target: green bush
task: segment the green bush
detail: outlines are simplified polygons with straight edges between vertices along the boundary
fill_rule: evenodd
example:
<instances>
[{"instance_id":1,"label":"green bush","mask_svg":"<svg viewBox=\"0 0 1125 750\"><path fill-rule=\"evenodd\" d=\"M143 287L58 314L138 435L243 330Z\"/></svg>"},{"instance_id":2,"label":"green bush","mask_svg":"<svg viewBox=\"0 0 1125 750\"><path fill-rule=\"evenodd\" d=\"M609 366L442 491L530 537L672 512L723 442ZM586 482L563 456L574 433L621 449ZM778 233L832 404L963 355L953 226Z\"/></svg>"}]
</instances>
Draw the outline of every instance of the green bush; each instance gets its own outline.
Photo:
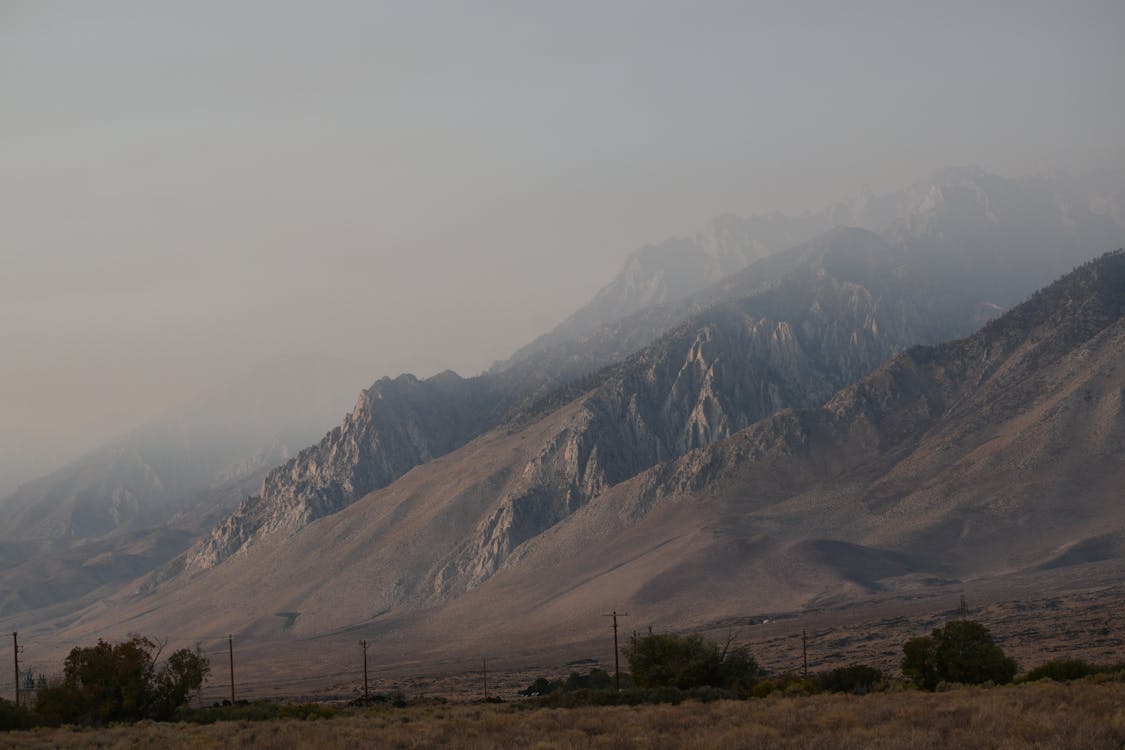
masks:
<instances>
[{"instance_id":1,"label":"green bush","mask_svg":"<svg viewBox=\"0 0 1125 750\"><path fill-rule=\"evenodd\" d=\"M982 684L988 682L1003 684L1011 682L1017 670L1015 661L1006 656L1001 648L995 644L988 629L974 621L960 620L948 622L943 628L933 630L931 635L913 639L904 644L903 674L924 689L933 690L941 683Z\"/></svg>"},{"instance_id":2,"label":"green bush","mask_svg":"<svg viewBox=\"0 0 1125 750\"><path fill-rule=\"evenodd\" d=\"M36 717L25 707L4 699L0 699L0 731L5 731L29 729L37 725Z\"/></svg>"},{"instance_id":3,"label":"green bush","mask_svg":"<svg viewBox=\"0 0 1125 750\"><path fill-rule=\"evenodd\" d=\"M585 675L574 671L564 680L549 680L544 677L539 677L518 694L532 697L549 695L554 692L573 692L583 690L614 690L616 686L613 676L601 669L594 667ZM628 688L632 686L631 676L627 673L622 673L620 677L621 688Z\"/></svg>"},{"instance_id":4,"label":"green bush","mask_svg":"<svg viewBox=\"0 0 1125 750\"><path fill-rule=\"evenodd\" d=\"M829 692L864 694L877 690L883 682L883 673L878 669L862 664L853 664L848 666L835 669L818 674L817 678L822 689Z\"/></svg>"},{"instance_id":5,"label":"green bush","mask_svg":"<svg viewBox=\"0 0 1125 750\"><path fill-rule=\"evenodd\" d=\"M85 699L77 686L64 682L51 682L45 687L39 689L36 694L34 705L34 710L42 722L50 726L56 726L81 723L84 718L85 706Z\"/></svg>"},{"instance_id":6,"label":"green bush","mask_svg":"<svg viewBox=\"0 0 1125 750\"><path fill-rule=\"evenodd\" d=\"M530 696L544 696L549 694L555 690L558 685L558 682L553 682L544 677L540 677L535 680L526 688L518 693L521 695Z\"/></svg>"},{"instance_id":7,"label":"green bush","mask_svg":"<svg viewBox=\"0 0 1125 750\"><path fill-rule=\"evenodd\" d=\"M1049 679L1061 682L1076 680L1094 675L1111 673L1120 670L1121 666L1096 665L1080 660L1064 660L1052 661L1036 667L1020 678L1020 681L1033 681L1043 679Z\"/></svg>"},{"instance_id":8,"label":"green bush","mask_svg":"<svg viewBox=\"0 0 1125 750\"><path fill-rule=\"evenodd\" d=\"M697 635L657 634L650 631L646 636L633 635L625 652L628 660L634 684L641 688L674 688L685 690L701 687L714 687L737 693L747 693L758 679L758 666L746 648L720 649L718 645Z\"/></svg>"},{"instance_id":9,"label":"green bush","mask_svg":"<svg viewBox=\"0 0 1125 750\"><path fill-rule=\"evenodd\" d=\"M789 696L800 696L817 694L822 691L821 681L814 677L803 677L790 673L772 676L758 681L751 690L750 695L755 698L763 698L775 694Z\"/></svg>"},{"instance_id":10,"label":"green bush","mask_svg":"<svg viewBox=\"0 0 1125 750\"><path fill-rule=\"evenodd\" d=\"M571 673L561 687L564 692L571 692L579 690L612 690L615 686L613 677L603 670L595 667L591 669L589 673L585 675L575 672Z\"/></svg>"}]
</instances>

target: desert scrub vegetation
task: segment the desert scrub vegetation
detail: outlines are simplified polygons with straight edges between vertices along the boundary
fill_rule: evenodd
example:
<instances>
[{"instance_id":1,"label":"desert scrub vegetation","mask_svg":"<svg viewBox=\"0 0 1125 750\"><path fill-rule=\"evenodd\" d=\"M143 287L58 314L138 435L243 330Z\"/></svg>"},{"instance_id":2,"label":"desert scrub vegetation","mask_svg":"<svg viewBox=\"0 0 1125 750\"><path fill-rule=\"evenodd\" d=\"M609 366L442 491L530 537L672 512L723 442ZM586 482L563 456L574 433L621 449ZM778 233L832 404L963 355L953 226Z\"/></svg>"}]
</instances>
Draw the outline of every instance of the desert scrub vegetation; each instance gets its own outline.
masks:
<instances>
[{"instance_id":1,"label":"desert scrub vegetation","mask_svg":"<svg viewBox=\"0 0 1125 750\"><path fill-rule=\"evenodd\" d=\"M1033 669L1017 678L1017 682L1024 682L1048 679L1061 682L1072 681L1095 676L1104 680L1125 680L1125 664L1103 665L1094 664L1081 660L1063 659L1048 662Z\"/></svg>"},{"instance_id":2,"label":"desert scrub vegetation","mask_svg":"<svg viewBox=\"0 0 1125 750\"><path fill-rule=\"evenodd\" d=\"M42 729L4 734L4 746L16 749L47 748L255 748L278 749L316 747L320 750L360 747L413 748L535 748L539 750L661 748L717 749L817 747L930 750L941 748L1041 748L1049 750L1121 748L1125 743L1125 683L1089 680L1067 683L1048 681L998 687L965 687L939 692L900 690L859 695L823 694L793 699L779 694L761 700L633 706L594 706L570 709L519 710L511 704L459 704L340 710L332 721L222 721L206 725L145 722L99 729Z\"/></svg>"},{"instance_id":3,"label":"desert scrub vegetation","mask_svg":"<svg viewBox=\"0 0 1125 750\"><path fill-rule=\"evenodd\" d=\"M333 718L337 712L335 708L329 705L314 703L281 703L266 701L253 702L194 708L181 708L176 714L176 721L199 724L209 724L221 721L268 721L278 719L288 719L309 720Z\"/></svg>"}]
</instances>

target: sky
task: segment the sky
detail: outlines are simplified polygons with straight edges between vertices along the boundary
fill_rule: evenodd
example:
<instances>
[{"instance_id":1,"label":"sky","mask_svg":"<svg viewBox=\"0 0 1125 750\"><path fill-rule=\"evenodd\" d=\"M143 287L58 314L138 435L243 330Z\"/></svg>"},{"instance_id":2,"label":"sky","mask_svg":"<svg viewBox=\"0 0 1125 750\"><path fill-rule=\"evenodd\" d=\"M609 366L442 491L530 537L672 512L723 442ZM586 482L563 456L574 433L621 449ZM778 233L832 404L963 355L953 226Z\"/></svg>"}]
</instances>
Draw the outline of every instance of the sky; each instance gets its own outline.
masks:
<instances>
[{"instance_id":1,"label":"sky","mask_svg":"<svg viewBox=\"0 0 1125 750\"><path fill-rule=\"evenodd\" d=\"M326 377L351 377L357 390L385 373L477 372L564 319L613 276L627 253L647 243L696 232L715 214L816 209L866 188L894 191L946 165L974 164L1011 176L1049 166L1074 171L1125 164L1125 102L1119 82L1125 67L1125 6L1119 2L1016 3L492 2L315 2L199 0L188 2L0 0L0 487L31 478L154 415L288 362L322 363Z\"/></svg>"}]
</instances>

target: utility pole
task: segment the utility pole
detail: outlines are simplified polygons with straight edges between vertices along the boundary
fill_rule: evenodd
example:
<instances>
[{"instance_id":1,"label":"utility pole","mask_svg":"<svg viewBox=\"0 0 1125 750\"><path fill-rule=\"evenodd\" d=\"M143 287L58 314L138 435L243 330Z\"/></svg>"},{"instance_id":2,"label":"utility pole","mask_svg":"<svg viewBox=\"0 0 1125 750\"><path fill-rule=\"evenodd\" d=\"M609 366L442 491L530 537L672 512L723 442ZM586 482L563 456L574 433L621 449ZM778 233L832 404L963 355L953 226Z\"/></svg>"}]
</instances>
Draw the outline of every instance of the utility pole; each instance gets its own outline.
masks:
<instances>
[{"instance_id":1,"label":"utility pole","mask_svg":"<svg viewBox=\"0 0 1125 750\"><path fill-rule=\"evenodd\" d=\"M15 702L18 707L20 704L20 680L19 657L18 633L13 631L13 647L14 663L15 685Z\"/></svg>"},{"instance_id":2,"label":"utility pole","mask_svg":"<svg viewBox=\"0 0 1125 750\"><path fill-rule=\"evenodd\" d=\"M807 678L808 676L807 642L807 633L804 628L802 631L802 645L803 667L803 677Z\"/></svg>"},{"instance_id":3,"label":"utility pole","mask_svg":"<svg viewBox=\"0 0 1125 750\"><path fill-rule=\"evenodd\" d=\"M617 617L627 617L629 613L619 613L615 611L602 616L613 618L614 649L615 663L615 671L614 678L615 690L620 690L620 674L618 636L618 626Z\"/></svg>"},{"instance_id":4,"label":"utility pole","mask_svg":"<svg viewBox=\"0 0 1125 750\"><path fill-rule=\"evenodd\" d=\"M235 703L235 687L234 666L233 643L233 635L228 635L229 658L230 672L230 701L233 706Z\"/></svg>"},{"instance_id":5,"label":"utility pole","mask_svg":"<svg viewBox=\"0 0 1125 750\"><path fill-rule=\"evenodd\" d=\"M961 620L966 620L968 612L967 611L967 604L965 596L963 592L960 597L959 615Z\"/></svg>"},{"instance_id":6,"label":"utility pole","mask_svg":"<svg viewBox=\"0 0 1125 750\"><path fill-rule=\"evenodd\" d=\"M488 691L487 668L487 664L486 659L482 658L482 671L483 679L484 697L484 701L487 702L488 700Z\"/></svg>"},{"instance_id":7,"label":"utility pole","mask_svg":"<svg viewBox=\"0 0 1125 750\"><path fill-rule=\"evenodd\" d=\"M363 652L364 694L364 699L366 702L369 696L368 691L368 670L367 651L368 643L365 639L360 641Z\"/></svg>"}]
</instances>

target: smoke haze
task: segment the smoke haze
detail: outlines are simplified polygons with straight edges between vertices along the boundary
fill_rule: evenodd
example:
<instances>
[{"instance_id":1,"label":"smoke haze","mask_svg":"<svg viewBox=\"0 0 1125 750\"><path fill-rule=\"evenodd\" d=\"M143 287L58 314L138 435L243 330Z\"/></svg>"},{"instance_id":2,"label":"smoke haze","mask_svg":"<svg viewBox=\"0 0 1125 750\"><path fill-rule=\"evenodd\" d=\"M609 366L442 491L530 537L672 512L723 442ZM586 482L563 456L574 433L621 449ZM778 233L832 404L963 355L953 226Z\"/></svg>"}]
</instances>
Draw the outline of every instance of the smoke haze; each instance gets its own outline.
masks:
<instances>
[{"instance_id":1,"label":"smoke haze","mask_svg":"<svg viewBox=\"0 0 1125 750\"><path fill-rule=\"evenodd\" d=\"M694 232L713 214L815 209L861 190L890 191L948 164L976 163L1002 174L1125 166L1125 98L1120 96L1125 10L1118 4L957 3L906 5L695 3L186 3L180 4L5 2L0 20L0 492L140 423L272 368L320 361L326 383L354 382L355 391L384 373L476 372L558 322L589 298L639 245Z\"/></svg>"}]
</instances>

